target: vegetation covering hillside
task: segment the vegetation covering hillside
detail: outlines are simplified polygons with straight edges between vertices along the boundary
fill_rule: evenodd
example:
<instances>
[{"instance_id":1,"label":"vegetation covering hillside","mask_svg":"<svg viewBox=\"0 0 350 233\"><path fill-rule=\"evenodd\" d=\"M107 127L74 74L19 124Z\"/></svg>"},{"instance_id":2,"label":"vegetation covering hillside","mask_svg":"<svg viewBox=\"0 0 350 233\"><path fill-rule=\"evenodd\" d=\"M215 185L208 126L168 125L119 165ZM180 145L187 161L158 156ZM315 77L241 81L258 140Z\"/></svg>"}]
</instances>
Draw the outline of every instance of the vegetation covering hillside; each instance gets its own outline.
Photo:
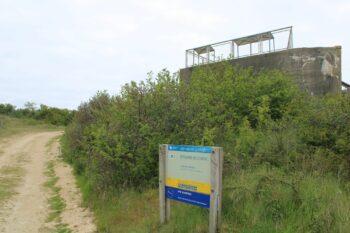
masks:
<instances>
[{"instance_id":1,"label":"vegetation covering hillside","mask_svg":"<svg viewBox=\"0 0 350 233\"><path fill-rule=\"evenodd\" d=\"M67 130L63 142L65 159L73 164L87 202L96 212L100 232L207 232L207 210L175 203L171 222L165 226L159 226L157 204L158 166L158 145L163 143L223 146L225 151L224 168L223 232L347 232L350 227L350 96L341 94L318 97L313 97L303 94L288 77L277 71L263 71L255 74L252 69L241 69L222 62L214 67L200 67L195 70L190 82L179 82L177 74L173 75L165 70L143 82L126 84L119 95L111 96L102 91L80 106Z\"/></svg>"}]
</instances>

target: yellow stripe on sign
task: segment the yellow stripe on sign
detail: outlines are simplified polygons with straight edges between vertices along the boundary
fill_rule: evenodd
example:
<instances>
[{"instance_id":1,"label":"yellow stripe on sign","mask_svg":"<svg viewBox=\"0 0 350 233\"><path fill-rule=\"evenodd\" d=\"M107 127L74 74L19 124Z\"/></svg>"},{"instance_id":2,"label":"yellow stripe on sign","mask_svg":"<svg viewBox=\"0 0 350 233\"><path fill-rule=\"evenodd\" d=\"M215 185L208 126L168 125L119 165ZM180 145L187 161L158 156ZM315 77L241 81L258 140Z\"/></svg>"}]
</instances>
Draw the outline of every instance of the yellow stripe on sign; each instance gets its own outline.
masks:
<instances>
[{"instance_id":1,"label":"yellow stripe on sign","mask_svg":"<svg viewBox=\"0 0 350 233\"><path fill-rule=\"evenodd\" d=\"M206 183L190 181L186 180L182 180L174 178L168 178L170 177L166 178L166 186L182 189L195 192L207 194L210 194L210 184Z\"/></svg>"}]
</instances>

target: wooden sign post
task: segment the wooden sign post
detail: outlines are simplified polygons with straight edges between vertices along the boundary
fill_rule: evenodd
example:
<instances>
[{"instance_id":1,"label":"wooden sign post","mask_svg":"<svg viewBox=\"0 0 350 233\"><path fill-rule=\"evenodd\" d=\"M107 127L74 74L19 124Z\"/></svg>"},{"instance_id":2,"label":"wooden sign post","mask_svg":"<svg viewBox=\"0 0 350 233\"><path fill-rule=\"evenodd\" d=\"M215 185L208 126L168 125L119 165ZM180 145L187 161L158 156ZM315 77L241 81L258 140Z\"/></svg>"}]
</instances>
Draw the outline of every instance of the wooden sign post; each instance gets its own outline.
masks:
<instances>
[{"instance_id":1,"label":"wooden sign post","mask_svg":"<svg viewBox=\"0 0 350 233\"><path fill-rule=\"evenodd\" d=\"M160 220L161 224L167 223L170 218L170 200L174 200L209 209L209 233L216 233L220 231L221 219L222 182L223 158L223 149L220 147L196 146L174 145L162 144L159 149L159 190L160 212Z\"/></svg>"}]
</instances>

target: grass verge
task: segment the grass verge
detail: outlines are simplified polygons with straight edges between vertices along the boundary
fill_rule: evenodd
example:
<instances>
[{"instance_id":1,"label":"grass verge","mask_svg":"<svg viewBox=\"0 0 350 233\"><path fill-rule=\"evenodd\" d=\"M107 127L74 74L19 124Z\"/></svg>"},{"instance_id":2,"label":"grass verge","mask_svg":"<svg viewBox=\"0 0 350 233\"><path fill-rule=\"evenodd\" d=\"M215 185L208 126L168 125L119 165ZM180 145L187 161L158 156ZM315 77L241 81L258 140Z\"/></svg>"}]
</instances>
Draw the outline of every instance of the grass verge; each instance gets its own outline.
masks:
<instances>
[{"instance_id":1,"label":"grass verge","mask_svg":"<svg viewBox=\"0 0 350 233\"><path fill-rule=\"evenodd\" d=\"M349 185L345 186L332 176L322 176L315 174L287 173L279 169L261 168L249 171L245 171L236 176L226 177L224 184L222 222L222 232L226 233L243 232L251 233L296 232L318 232L322 233L331 232L347 232L350 227L350 204ZM88 179L78 175L78 184L83 194L85 204L89 206L95 213L99 232L118 232L152 233L156 232L163 233L203 233L208 232L208 210L176 202L171 202L171 220L167 225L159 226L158 189L147 189L140 192L130 190L102 195L92 190Z\"/></svg>"},{"instance_id":2,"label":"grass verge","mask_svg":"<svg viewBox=\"0 0 350 233\"><path fill-rule=\"evenodd\" d=\"M56 185L59 178L56 175L54 169L54 161L50 160L47 165L46 175L47 175L49 179L48 180L45 184L45 188L46 187L51 191L51 195L48 201L50 207L50 211L48 216L47 218L47 222L54 222L55 224L55 232L60 233L68 233L72 232L66 225L61 222L61 216L60 216L65 207L65 205L64 201L60 196L59 192L60 188Z\"/></svg>"},{"instance_id":3,"label":"grass verge","mask_svg":"<svg viewBox=\"0 0 350 233\"><path fill-rule=\"evenodd\" d=\"M172 210L172 220L168 225L160 226L159 222L159 208L158 189L146 189L141 192L132 190L106 194L102 197L97 192L93 192L89 183L89 180L82 176L77 176L78 185L83 195L84 202L94 213L97 222L98 232L115 233L133 232L134 233L150 233L159 232L163 233L186 232L206 232L208 225L208 210L176 202L172 202L171 206Z\"/></svg>"},{"instance_id":4,"label":"grass verge","mask_svg":"<svg viewBox=\"0 0 350 233\"><path fill-rule=\"evenodd\" d=\"M95 192L92 191L88 180L82 176L76 176L78 185L82 193L84 204L90 208L94 213L96 220L98 232L114 232L118 233L131 232L135 233L156 232L158 226L154 224L158 219L158 194L157 190L147 190L141 193L129 190L118 194L106 194L102 197Z\"/></svg>"},{"instance_id":5,"label":"grass verge","mask_svg":"<svg viewBox=\"0 0 350 233\"><path fill-rule=\"evenodd\" d=\"M53 157L52 159L48 161L46 171L45 173L49 180L45 183L45 187L49 189L51 193L50 198L49 196L48 202L50 207L50 211L48 216L47 218L47 222L51 222L54 223L54 231L58 233L68 233L72 232L67 226L67 225L62 223L61 218L61 214L65 207L65 204L63 199L60 195L60 187L57 186L57 182L60 178L56 176L55 169L55 161ZM50 153L50 149L55 141L59 139L56 137L52 139L47 143L48 153Z\"/></svg>"}]
</instances>

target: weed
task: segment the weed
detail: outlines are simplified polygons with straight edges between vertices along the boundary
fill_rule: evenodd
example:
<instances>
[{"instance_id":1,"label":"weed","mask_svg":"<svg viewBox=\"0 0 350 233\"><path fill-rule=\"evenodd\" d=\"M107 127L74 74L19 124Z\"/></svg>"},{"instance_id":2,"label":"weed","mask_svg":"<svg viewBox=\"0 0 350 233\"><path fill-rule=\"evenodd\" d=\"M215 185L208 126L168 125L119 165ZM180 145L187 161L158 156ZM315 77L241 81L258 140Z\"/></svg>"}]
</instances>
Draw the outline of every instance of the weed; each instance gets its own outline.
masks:
<instances>
[{"instance_id":1,"label":"weed","mask_svg":"<svg viewBox=\"0 0 350 233\"><path fill-rule=\"evenodd\" d=\"M50 212L47 218L47 222L56 222L55 227L56 232L61 233L68 233L72 231L66 225L61 222L61 214L65 207L65 205L64 201L61 197L59 192L60 188L56 186L57 182L59 178L56 176L54 168L55 164L53 160L51 160L47 163L47 167L46 174L49 178L45 185L51 192L51 196L48 200L48 201L50 208ZM48 143L48 147L52 144L53 140Z\"/></svg>"}]
</instances>

